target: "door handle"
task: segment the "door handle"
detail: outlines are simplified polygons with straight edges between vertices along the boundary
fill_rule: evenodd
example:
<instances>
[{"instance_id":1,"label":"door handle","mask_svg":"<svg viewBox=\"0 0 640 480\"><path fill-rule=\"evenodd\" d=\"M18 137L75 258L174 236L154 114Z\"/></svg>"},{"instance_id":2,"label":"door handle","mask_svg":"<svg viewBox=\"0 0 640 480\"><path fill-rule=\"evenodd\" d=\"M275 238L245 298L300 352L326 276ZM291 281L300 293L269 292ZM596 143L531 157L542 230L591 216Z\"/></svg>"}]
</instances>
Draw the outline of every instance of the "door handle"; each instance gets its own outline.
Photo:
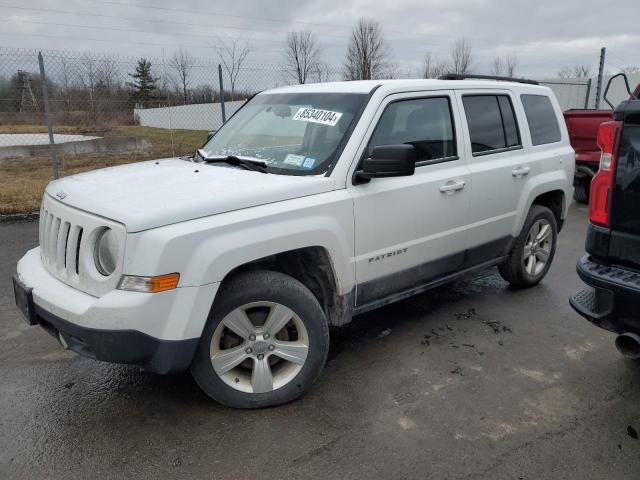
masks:
<instances>
[{"instance_id":1,"label":"door handle","mask_svg":"<svg viewBox=\"0 0 640 480\"><path fill-rule=\"evenodd\" d=\"M530 168L528 167L518 167L512 171L512 175L517 178L520 178L526 175L530 172Z\"/></svg>"},{"instance_id":2,"label":"door handle","mask_svg":"<svg viewBox=\"0 0 640 480\"><path fill-rule=\"evenodd\" d=\"M440 192L446 194L451 194L463 189L465 187L466 183L467 182L461 181L449 181L444 185L439 188Z\"/></svg>"}]
</instances>

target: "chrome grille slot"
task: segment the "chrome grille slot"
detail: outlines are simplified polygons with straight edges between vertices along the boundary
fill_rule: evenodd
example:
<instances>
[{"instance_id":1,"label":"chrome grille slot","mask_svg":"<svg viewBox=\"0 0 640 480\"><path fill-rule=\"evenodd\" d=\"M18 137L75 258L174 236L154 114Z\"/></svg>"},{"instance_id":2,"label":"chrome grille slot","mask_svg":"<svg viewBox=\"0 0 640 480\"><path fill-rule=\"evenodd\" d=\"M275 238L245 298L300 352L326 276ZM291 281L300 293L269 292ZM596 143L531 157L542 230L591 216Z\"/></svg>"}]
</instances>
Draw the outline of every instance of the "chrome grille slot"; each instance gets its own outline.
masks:
<instances>
[{"instance_id":1,"label":"chrome grille slot","mask_svg":"<svg viewBox=\"0 0 640 480\"><path fill-rule=\"evenodd\" d=\"M83 230L82 228L79 228L77 242L75 252L76 250L75 261L75 266L76 274L79 274L80 256L80 250L82 238Z\"/></svg>"},{"instance_id":2,"label":"chrome grille slot","mask_svg":"<svg viewBox=\"0 0 640 480\"><path fill-rule=\"evenodd\" d=\"M79 274L79 247L81 236L82 228L78 226L71 226L68 235L65 259L65 269L68 277Z\"/></svg>"},{"instance_id":3,"label":"chrome grille slot","mask_svg":"<svg viewBox=\"0 0 640 480\"><path fill-rule=\"evenodd\" d=\"M55 264L57 269L61 271L66 272L65 267L65 252L67 245L68 231L69 233L70 223L65 221L59 220L60 227L59 227L56 241Z\"/></svg>"},{"instance_id":4,"label":"chrome grille slot","mask_svg":"<svg viewBox=\"0 0 640 480\"><path fill-rule=\"evenodd\" d=\"M61 222L61 218L54 217L51 230L50 237L49 258L53 267L57 268L56 258L59 233Z\"/></svg>"}]
</instances>

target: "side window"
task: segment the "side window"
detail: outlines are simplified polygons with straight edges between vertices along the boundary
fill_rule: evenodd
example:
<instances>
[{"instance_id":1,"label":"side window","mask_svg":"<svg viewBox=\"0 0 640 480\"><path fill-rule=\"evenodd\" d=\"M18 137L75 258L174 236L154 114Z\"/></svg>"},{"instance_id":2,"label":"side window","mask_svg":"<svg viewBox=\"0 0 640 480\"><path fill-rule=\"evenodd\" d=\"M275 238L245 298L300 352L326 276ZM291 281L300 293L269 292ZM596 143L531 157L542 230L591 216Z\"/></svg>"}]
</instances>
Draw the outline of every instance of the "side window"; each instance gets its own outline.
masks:
<instances>
[{"instance_id":1,"label":"side window","mask_svg":"<svg viewBox=\"0 0 640 480\"><path fill-rule=\"evenodd\" d=\"M531 135L533 146L557 142L561 140L561 133L557 118L549 97L541 95L524 94L521 98Z\"/></svg>"},{"instance_id":2,"label":"side window","mask_svg":"<svg viewBox=\"0 0 640 480\"><path fill-rule=\"evenodd\" d=\"M511 102L508 96L499 96L497 97L502 117L505 134L506 147L513 147L521 145L517 123Z\"/></svg>"},{"instance_id":3,"label":"side window","mask_svg":"<svg viewBox=\"0 0 640 480\"><path fill-rule=\"evenodd\" d=\"M426 98L397 101L389 104L383 113L369 142L367 152L370 156L374 147L384 145L411 144L416 148L418 155L418 161L428 161L457 156L454 128L449 97L433 97Z\"/></svg>"},{"instance_id":4,"label":"side window","mask_svg":"<svg viewBox=\"0 0 640 480\"><path fill-rule=\"evenodd\" d=\"M470 135L472 150L473 154L478 154L492 151L521 146L519 131L513 108L510 99L507 95L466 95L462 97Z\"/></svg>"}]
</instances>

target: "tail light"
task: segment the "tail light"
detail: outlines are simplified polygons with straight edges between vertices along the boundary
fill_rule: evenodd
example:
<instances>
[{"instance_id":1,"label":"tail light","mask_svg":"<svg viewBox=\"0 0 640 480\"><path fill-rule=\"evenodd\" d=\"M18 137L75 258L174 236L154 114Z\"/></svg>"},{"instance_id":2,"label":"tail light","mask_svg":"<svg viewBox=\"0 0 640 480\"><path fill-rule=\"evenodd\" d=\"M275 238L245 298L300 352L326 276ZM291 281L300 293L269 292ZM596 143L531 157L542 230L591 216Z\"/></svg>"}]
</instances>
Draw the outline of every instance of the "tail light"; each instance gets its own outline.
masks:
<instances>
[{"instance_id":1,"label":"tail light","mask_svg":"<svg viewBox=\"0 0 640 480\"><path fill-rule=\"evenodd\" d=\"M590 189L589 218L591 223L602 226L610 227L611 199L615 174L617 156L616 154L617 140L622 127L622 122L618 121L611 121L600 124L596 140L601 151L599 170L592 180Z\"/></svg>"}]
</instances>

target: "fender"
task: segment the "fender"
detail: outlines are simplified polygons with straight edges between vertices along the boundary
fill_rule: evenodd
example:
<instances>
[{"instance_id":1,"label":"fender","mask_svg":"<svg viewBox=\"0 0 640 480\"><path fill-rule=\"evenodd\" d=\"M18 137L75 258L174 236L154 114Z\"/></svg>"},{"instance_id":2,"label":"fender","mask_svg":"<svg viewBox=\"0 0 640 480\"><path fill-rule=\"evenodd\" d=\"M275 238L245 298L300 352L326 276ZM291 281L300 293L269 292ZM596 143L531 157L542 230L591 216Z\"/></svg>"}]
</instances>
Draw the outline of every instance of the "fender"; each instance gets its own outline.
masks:
<instances>
[{"instance_id":1,"label":"fender","mask_svg":"<svg viewBox=\"0 0 640 480\"><path fill-rule=\"evenodd\" d=\"M125 251L128 274L137 275L158 275L164 273L177 272L181 274L179 287L198 286L222 281L231 270L249 262L271 255L305 247L318 246L327 250L332 263L339 294L344 295L351 291L355 283L355 272L353 264L354 227L353 222L353 201L348 191L344 189L216 215L129 235Z\"/></svg>"},{"instance_id":2,"label":"fender","mask_svg":"<svg viewBox=\"0 0 640 480\"><path fill-rule=\"evenodd\" d=\"M571 182L564 169L560 169L552 171L541 173L526 183L520 198L517 211L519 212L517 218L514 231L512 233L514 237L517 237L523 226L527 215L534 200L539 196L548 192L558 190L564 193L562 212L562 219L566 218L572 195L570 186Z\"/></svg>"}]
</instances>

